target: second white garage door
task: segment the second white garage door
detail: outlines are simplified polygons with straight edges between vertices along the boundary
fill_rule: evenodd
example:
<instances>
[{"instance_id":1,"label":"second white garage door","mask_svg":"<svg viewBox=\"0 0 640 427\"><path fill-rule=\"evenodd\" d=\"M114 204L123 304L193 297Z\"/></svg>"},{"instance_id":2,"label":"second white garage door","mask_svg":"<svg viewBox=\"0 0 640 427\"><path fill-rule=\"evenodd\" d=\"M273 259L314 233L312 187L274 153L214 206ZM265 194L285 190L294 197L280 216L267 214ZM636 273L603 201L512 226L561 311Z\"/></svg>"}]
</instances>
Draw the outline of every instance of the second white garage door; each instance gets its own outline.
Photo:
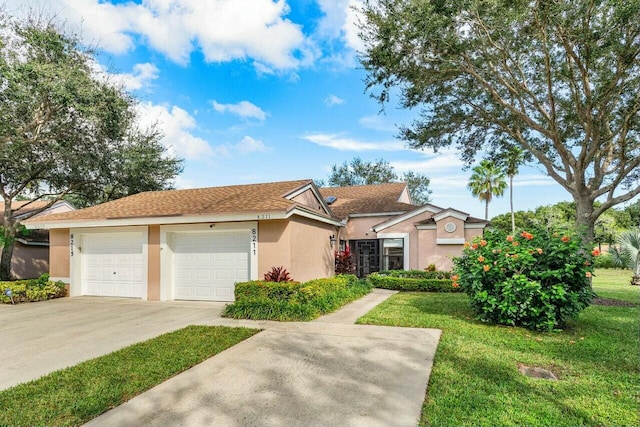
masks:
<instances>
[{"instance_id":1,"label":"second white garage door","mask_svg":"<svg viewBox=\"0 0 640 427\"><path fill-rule=\"evenodd\" d=\"M173 279L174 299L191 300L234 301L234 283L249 280L249 234L245 232L214 232L212 233L175 233L173 237Z\"/></svg>"}]
</instances>

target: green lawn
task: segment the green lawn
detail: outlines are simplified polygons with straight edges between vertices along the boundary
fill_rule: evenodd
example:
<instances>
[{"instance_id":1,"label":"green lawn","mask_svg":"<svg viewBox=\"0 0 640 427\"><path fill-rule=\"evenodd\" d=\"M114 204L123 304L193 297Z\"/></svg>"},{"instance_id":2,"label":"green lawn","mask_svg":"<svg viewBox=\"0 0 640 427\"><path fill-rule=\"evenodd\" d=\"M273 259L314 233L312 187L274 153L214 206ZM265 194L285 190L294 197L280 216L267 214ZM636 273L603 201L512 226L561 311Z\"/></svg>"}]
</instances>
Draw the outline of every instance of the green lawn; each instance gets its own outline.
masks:
<instances>
[{"instance_id":1,"label":"green lawn","mask_svg":"<svg viewBox=\"0 0 640 427\"><path fill-rule=\"evenodd\" d=\"M631 270L609 269L598 269L594 274L594 278L593 287L598 296L606 298L624 300L626 301L640 303L640 287L634 286L630 286L630 282L632 275Z\"/></svg>"},{"instance_id":2,"label":"green lawn","mask_svg":"<svg viewBox=\"0 0 640 427\"><path fill-rule=\"evenodd\" d=\"M474 320L464 294L417 293L398 293L361 318L357 323L414 327L437 328L443 331L422 412L421 426L495 425L528 426L640 426L639 412L640 394L640 337L640 307L591 306L581 313L577 321L563 332L537 333L525 329L485 325ZM611 271L598 271L593 288L603 297L638 301L640 289L629 289L627 274L614 275ZM525 377L518 372L517 363L551 369L560 379L556 382Z\"/></svg>"},{"instance_id":3,"label":"green lawn","mask_svg":"<svg viewBox=\"0 0 640 427\"><path fill-rule=\"evenodd\" d=\"M213 326L190 326L183 329L162 335L152 339L53 373L31 382L22 384L0 392L0 426L71 426L80 425L108 410L121 404L148 389L259 332L254 329Z\"/></svg>"}]
</instances>

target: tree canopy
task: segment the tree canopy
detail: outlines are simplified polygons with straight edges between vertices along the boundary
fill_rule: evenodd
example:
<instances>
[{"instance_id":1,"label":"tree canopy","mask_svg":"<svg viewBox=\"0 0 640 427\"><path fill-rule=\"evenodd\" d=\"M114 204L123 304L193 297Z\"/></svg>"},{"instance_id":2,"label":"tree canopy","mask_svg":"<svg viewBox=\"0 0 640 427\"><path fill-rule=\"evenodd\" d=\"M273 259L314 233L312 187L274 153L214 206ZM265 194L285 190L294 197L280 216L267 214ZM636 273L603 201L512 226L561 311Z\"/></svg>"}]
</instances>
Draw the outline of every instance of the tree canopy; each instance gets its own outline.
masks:
<instances>
[{"instance_id":1,"label":"tree canopy","mask_svg":"<svg viewBox=\"0 0 640 427\"><path fill-rule=\"evenodd\" d=\"M362 8L361 34L366 46L360 59L367 73L367 89L381 102L388 102L397 91L403 108L421 108L421 116L410 125L401 128L400 135L412 147L438 149L451 146L457 147L463 159L470 164L478 154L499 150L502 142L508 140L532 156L552 178L571 194L576 204L576 224L586 230L585 239L591 240L596 219L610 207L631 199L640 193L640 0L615 1L595 0L463 0L448 2L436 0L367 0ZM602 201L598 207L593 207L596 200Z\"/></svg>"},{"instance_id":2,"label":"tree canopy","mask_svg":"<svg viewBox=\"0 0 640 427\"><path fill-rule=\"evenodd\" d=\"M419 173L409 171L400 175L396 173L392 165L388 162L382 159L378 159L374 161L364 161L359 157L355 157L349 162L346 161L340 165L336 164L332 165L330 174L327 181L328 185L338 187L347 186L380 184L394 182L406 182L413 202L419 205L429 203L431 191L429 188L430 180L427 176ZM320 185L324 184L321 180Z\"/></svg>"},{"instance_id":3,"label":"tree canopy","mask_svg":"<svg viewBox=\"0 0 640 427\"><path fill-rule=\"evenodd\" d=\"M50 201L47 205L30 212L24 219L39 213L63 198L70 198L82 206L105 201L141 191L171 188L172 179L182 170L182 160L168 156L160 141L160 134L154 129L142 129L137 126L134 99L120 87L95 74L94 59L91 52L82 47L75 36L63 33L51 20L33 19L18 20L0 11L0 192L4 205L2 258L0 264L0 280L9 278L14 236L20 224L13 216L12 202L19 198Z\"/></svg>"},{"instance_id":4,"label":"tree canopy","mask_svg":"<svg viewBox=\"0 0 640 427\"><path fill-rule=\"evenodd\" d=\"M525 230L536 228L544 228L548 230L569 230L575 228L575 217L576 213L575 202L564 201L552 205L540 206L532 210L525 211L521 210L514 212L516 229ZM596 223L594 241L596 243L614 243L618 237L623 231L640 227L640 201L621 208L610 208L601 215ZM506 213L491 217L491 227L507 232L511 232L510 214Z\"/></svg>"}]
</instances>

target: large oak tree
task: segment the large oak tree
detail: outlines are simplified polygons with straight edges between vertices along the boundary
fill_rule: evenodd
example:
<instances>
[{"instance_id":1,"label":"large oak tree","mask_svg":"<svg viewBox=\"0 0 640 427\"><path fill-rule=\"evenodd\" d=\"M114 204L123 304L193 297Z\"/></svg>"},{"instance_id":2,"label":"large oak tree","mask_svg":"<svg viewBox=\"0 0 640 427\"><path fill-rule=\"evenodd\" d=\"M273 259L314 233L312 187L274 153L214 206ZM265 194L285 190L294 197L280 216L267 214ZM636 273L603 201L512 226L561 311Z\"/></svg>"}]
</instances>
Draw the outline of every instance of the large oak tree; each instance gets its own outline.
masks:
<instances>
[{"instance_id":1,"label":"large oak tree","mask_svg":"<svg viewBox=\"0 0 640 427\"><path fill-rule=\"evenodd\" d=\"M458 148L464 160L471 163L479 153L486 154L500 147L501 141L508 140L534 157L552 178L571 194L576 203L576 223L585 233L585 240L592 240L595 220L608 208L631 199L640 193L640 0L367 0L362 8L361 32L366 45L360 59L367 72L367 87L380 102L387 102L397 89L402 107L421 108L420 119L401 129L400 136L412 147L438 149L451 146ZM594 208L595 200L603 202Z\"/></svg>"},{"instance_id":2,"label":"large oak tree","mask_svg":"<svg viewBox=\"0 0 640 427\"><path fill-rule=\"evenodd\" d=\"M23 220L36 215L63 198L71 198L80 205L94 204L141 191L170 188L172 179L182 170L182 161L167 155L156 129L141 129L136 125L135 102L122 88L95 74L92 54L80 45L76 37L63 33L53 22L40 19L17 20L0 11L0 195L5 213L0 224L2 249L0 265L0 280L9 279L14 240L21 223L14 216L13 201L26 196L35 200L48 200L47 204L31 211Z\"/></svg>"}]
</instances>

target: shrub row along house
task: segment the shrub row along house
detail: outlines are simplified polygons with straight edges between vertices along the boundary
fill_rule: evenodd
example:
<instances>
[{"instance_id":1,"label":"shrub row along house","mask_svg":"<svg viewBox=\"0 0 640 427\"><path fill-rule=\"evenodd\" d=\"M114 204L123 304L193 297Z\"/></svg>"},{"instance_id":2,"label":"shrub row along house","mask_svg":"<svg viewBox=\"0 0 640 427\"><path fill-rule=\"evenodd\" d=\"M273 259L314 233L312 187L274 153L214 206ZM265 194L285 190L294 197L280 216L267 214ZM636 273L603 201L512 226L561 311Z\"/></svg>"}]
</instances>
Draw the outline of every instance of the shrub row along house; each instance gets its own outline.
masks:
<instances>
[{"instance_id":1,"label":"shrub row along house","mask_svg":"<svg viewBox=\"0 0 640 427\"><path fill-rule=\"evenodd\" d=\"M432 263L439 269L450 269L451 257L461 253L464 242L482 233L486 222L454 209L444 209L429 204L422 206L412 205L406 183L318 189L311 179L283 182L142 193L84 209L35 218L26 222L28 229L50 229L50 274L52 279L69 282L71 296L84 295L134 297L151 300L198 300L233 301L235 283L259 278L273 266L284 266L297 281L333 276L335 251L349 245L355 255L358 275L363 276L382 269L423 269Z\"/></svg>"}]
</instances>

